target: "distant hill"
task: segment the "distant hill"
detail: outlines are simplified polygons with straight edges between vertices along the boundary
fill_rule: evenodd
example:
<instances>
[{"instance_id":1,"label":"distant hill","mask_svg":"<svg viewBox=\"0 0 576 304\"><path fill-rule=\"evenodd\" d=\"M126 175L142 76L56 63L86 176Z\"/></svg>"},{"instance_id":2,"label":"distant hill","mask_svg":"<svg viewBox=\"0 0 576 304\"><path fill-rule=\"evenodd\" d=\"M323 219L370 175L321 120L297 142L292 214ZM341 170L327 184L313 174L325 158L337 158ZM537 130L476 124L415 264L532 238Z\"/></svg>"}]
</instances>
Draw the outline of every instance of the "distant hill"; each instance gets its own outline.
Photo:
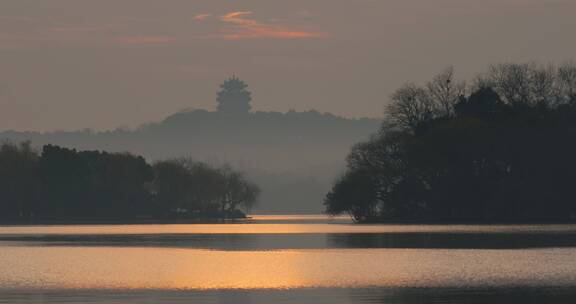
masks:
<instances>
[{"instance_id":1,"label":"distant hill","mask_svg":"<svg viewBox=\"0 0 576 304\"><path fill-rule=\"evenodd\" d=\"M316 111L300 112L248 112L244 113L212 112L204 110L189 110L173 114L160 122L147 124L133 130L118 130L97 132L89 130L69 132L29 132L7 131L0 133L0 138L15 141L31 140L35 147L49 143L86 150L103 150L121 152L127 151L143 155L151 161L175 157L191 156L197 159L212 162L231 162L244 169L251 178L263 188L262 199L255 212L284 212L301 213L321 212L322 200L336 174L342 170L345 156L354 143L367 139L379 127L380 119L350 119Z\"/></svg>"}]
</instances>

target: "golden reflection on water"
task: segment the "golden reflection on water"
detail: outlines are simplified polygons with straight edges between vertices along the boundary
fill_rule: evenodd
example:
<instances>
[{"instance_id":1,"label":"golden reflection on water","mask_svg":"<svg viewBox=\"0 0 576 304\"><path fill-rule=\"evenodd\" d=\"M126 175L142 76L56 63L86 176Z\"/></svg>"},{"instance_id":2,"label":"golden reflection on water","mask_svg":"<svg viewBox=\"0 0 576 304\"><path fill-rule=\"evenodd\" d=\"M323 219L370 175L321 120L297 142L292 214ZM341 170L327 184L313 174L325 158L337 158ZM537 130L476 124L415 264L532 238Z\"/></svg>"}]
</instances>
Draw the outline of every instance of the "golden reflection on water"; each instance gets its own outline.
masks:
<instances>
[{"instance_id":1,"label":"golden reflection on water","mask_svg":"<svg viewBox=\"0 0 576 304\"><path fill-rule=\"evenodd\" d=\"M283 289L309 287L354 287L397 286L424 287L446 286L450 287L506 285L511 284L534 285L574 285L576 281L576 265L573 261L576 251L571 249L511 250L451 250L359 249L265 251L212 251L195 249L79 247L3 247L0 251L0 288L81 289Z\"/></svg>"},{"instance_id":2,"label":"golden reflection on water","mask_svg":"<svg viewBox=\"0 0 576 304\"><path fill-rule=\"evenodd\" d=\"M0 226L0 235L40 235L63 234L69 235L92 234L127 234L244 234L272 234L333 233L409 233L413 232L436 233L500 233L528 232L535 233L541 232L552 233L572 232L576 231L576 225L378 225L339 224L323 223L260 223L256 222L243 223L207 224L171 224L119 225L60 225L38 226Z\"/></svg>"},{"instance_id":3,"label":"golden reflection on water","mask_svg":"<svg viewBox=\"0 0 576 304\"><path fill-rule=\"evenodd\" d=\"M374 233L417 232L484 233L559 233L576 231L575 225L489 225L483 226L449 225L355 225L348 223L327 223L324 216L256 216L246 223L224 224L128 225L0 226L0 236L8 236L7 241L0 243L0 289L153 289L282 289L328 287L475 287L517 285L530 286L576 286L576 248L557 248L512 250L460 249L336 249L308 250L304 249L276 250L241 251L165 248L150 247L158 244L140 240L135 244L131 238L125 238L126 247L88 247L81 237L70 240L76 246L64 247L56 241L42 243L44 235L151 235L156 240L166 234L192 234L186 241L195 242L194 234L208 235L196 240L200 242L212 234L294 234L289 238L278 235L279 242L299 240L297 234ZM33 239L10 242L8 238L21 234L30 235ZM266 244L265 238L254 235L249 241ZM227 242L214 236L214 242Z\"/></svg>"}]
</instances>

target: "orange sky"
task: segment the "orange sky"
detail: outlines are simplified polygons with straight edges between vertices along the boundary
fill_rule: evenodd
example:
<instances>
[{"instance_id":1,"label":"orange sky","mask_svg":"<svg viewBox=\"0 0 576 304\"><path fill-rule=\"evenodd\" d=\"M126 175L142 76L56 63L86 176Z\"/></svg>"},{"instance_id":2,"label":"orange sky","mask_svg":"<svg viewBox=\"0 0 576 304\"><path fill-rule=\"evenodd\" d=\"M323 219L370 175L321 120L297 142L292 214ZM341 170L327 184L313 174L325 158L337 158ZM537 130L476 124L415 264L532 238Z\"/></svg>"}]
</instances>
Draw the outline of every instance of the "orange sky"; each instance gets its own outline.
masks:
<instances>
[{"instance_id":1,"label":"orange sky","mask_svg":"<svg viewBox=\"0 0 576 304\"><path fill-rule=\"evenodd\" d=\"M558 63L576 59L576 40L570 39L576 26L576 1L568 0L364 0L270 1L266 0L208 1L105 0L91 1L63 0L6 0L0 2L0 130L110 129L160 120L171 113L187 108L214 109L216 92L221 81L232 74L238 75L248 83L253 92L253 109L278 111L315 109L353 117L365 116L380 117L389 95L405 81L423 82L448 66L455 65L457 76L466 78L483 71L488 64L506 61L550 61Z\"/></svg>"}]
</instances>

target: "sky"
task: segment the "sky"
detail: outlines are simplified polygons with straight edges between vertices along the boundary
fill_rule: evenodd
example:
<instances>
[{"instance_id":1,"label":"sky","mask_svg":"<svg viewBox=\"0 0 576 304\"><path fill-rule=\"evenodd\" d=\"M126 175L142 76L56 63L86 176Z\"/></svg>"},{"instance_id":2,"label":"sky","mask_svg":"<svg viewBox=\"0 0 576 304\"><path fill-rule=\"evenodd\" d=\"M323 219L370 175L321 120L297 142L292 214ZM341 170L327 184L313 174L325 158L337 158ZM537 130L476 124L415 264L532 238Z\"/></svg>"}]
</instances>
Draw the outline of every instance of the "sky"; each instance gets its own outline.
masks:
<instances>
[{"instance_id":1,"label":"sky","mask_svg":"<svg viewBox=\"0 0 576 304\"><path fill-rule=\"evenodd\" d=\"M532 61L560 63L576 59L576 0L227 0L1 0L0 5L0 130L71 130L89 128L101 130L137 126L143 123L158 121L173 113L187 108L215 110L215 98L220 82L234 74L245 80L253 93L253 108L260 111L317 110L350 117L381 117L390 94L405 82L424 82L448 66L454 66L458 77L467 79L484 70L491 63Z\"/></svg>"}]
</instances>

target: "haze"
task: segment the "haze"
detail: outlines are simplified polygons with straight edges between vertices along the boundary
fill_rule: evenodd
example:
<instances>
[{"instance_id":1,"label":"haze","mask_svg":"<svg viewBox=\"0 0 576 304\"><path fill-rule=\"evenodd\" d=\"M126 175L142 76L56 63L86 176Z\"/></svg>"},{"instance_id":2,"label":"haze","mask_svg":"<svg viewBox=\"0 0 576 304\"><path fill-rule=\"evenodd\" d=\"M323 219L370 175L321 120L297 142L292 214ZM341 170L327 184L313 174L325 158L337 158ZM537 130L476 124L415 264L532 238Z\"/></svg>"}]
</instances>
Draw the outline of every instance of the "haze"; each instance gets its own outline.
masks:
<instances>
[{"instance_id":1,"label":"haze","mask_svg":"<svg viewBox=\"0 0 576 304\"><path fill-rule=\"evenodd\" d=\"M380 117L389 93L406 81L423 81L447 66L455 65L459 77L466 78L482 70L488 63L531 60L562 62L575 53L576 2L569 0L439 0L273 1L103 0L93 1L71 0L5 0L0 3L0 130L111 129L118 126L136 126L149 121L158 121L172 113L185 108L214 108L215 93L223 79L234 73L246 80L253 92L255 109L283 111L316 109L350 117Z\"/></svg>"}]
</instances>

